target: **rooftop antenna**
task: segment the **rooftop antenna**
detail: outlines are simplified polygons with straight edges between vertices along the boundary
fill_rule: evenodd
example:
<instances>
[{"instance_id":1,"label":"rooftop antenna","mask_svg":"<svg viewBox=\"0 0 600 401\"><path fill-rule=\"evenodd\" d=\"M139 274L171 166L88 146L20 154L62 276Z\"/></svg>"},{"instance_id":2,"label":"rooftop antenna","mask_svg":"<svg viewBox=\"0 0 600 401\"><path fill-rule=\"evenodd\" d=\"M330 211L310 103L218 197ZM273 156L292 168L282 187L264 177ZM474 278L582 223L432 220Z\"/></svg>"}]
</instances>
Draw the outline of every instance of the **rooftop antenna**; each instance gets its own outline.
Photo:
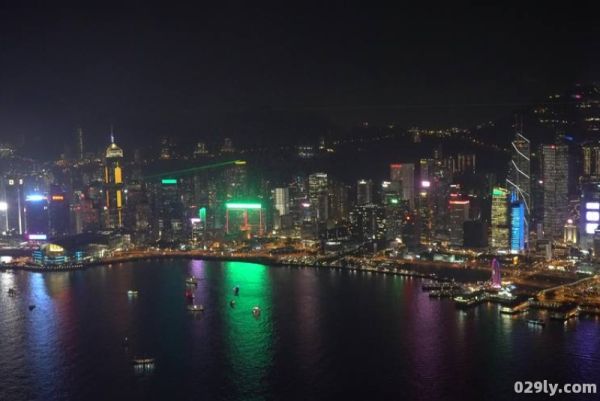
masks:
<instances>
[{"instance_id":1,"label":"rooftop antenna","mask_svg":"<svg viewBox=\"0 0 600 401\"><path fill-rule=\"evenodd\" d=\"M111 123L110 128L110 136L111 144L114 144L115 140L114 142L114 135L113 126Z\"/></svg>"}]
</instances>

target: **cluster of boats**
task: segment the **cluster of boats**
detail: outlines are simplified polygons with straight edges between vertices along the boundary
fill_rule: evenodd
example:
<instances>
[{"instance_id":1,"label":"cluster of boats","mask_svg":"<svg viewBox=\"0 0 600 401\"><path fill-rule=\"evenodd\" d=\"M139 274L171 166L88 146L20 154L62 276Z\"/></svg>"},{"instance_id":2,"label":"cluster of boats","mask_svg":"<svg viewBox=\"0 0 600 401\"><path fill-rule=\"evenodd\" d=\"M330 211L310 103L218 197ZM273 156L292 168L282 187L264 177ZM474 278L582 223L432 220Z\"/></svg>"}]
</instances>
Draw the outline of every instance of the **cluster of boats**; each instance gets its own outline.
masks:
<instances>
[{"instance_id":1,"label":"cluster of boats","mask_svg":"<svg viewBox=\"0 0 600 401\"><path fill-rule=\"evenodd\" d=\"M197 288L199 279L193 276L185 278L186 289L184 295L188 302L186 306L187 311L197 313L204 312L205 309L203 305L194 303L195 295L195 289ZM155 364L155 359L150 357L134 357L131 361L132 364L136 373L144 374L153 371ZM252 315L256 318L259 318L261 314L261 310L259 306L254 306L251 311ZM138 290L132 289L127 291L128 297L137 297L138 293ZM233 289L233 293L234 297L238 297L240 293L240 287L236 285ZM123 348L129 348L129 341L126 336L123 341ZM231 299L229 304L231 308L235 308L236 304L235 299Z\"/></svg>"}]
</instances>

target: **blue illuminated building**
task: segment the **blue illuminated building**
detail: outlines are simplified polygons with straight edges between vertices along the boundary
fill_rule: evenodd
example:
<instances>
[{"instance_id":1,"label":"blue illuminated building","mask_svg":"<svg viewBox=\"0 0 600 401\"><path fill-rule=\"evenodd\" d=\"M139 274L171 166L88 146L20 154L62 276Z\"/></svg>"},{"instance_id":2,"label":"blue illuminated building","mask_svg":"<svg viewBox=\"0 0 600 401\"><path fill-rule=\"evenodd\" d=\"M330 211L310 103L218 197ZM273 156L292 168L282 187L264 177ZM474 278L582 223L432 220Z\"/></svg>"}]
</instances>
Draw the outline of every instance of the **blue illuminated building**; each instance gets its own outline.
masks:
<instances>
[{"instance_id":1,"label":"blue illuminated building","mask_svg":"<svg viewBox=\"0 0 600 401\"><path fill-rule=\"evenodd\" d=\"M525 248L525 207L523 201L517 199L513 197L510 208L511 229L510 244L510 249L511 253L521 253Z\"/></svg>"}]
</instances>

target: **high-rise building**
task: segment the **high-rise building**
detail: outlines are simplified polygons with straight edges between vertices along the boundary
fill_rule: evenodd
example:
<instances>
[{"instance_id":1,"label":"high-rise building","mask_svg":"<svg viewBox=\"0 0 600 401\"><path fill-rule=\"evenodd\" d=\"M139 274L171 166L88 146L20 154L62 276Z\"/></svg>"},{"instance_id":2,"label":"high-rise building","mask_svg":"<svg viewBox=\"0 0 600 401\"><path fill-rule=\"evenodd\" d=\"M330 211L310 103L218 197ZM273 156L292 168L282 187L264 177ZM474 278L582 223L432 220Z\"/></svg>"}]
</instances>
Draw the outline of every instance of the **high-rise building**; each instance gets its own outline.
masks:
<instances>
[{"instance_id":1,"label":"high-rise building","mask_svg":"<svg viewBox=\"0 0 600 401\"><path fill-rule=\"evenodd\" d=\"M34 235L47 235L49 231L49 224L48 201L47 196L37 193L26 195L25 202L25 210L26 232L29 236Z\"/></svg>"},{"instance_id":2,"label":"high-rise building","mask_svg":"<svg viewBox=\"0 0 600 401\"><path fill-rule=\"evenodd\" d=\"M415 178L414 174L415 168L413 163L395 163L390 165L390 181L395 182L400 182L402 190L402 199L407 200L411 209L415 208Z\"/></svg>"},{"instance_id":3,"label":"high-rise building","mask_svg":"<svg viewBox=\"0 0 600 401\"><path fill-rule=\"evenodd\" d=\"M372 180L366 180L362 179L357 182L357 205L361 205L373 203L373 187Z\"/></svg>"},{"instance_id":4,"label":"high-rise building","mask_svg":"<svg viewBox=\"0 0 600 401\"><path fill-rule=\"evenodd\" d=\"M242 203L234 202L228 202L226 205L226 224L225 226L226 234L230 236L238 236L242 235L245 238L250 238L254 235L263 235L265 228L265 221L263 215L263 209L261 203L257 202L246 202Z\"/></svg>"},{"instance_id":5,"label":"high-rise building","mask_svg":"<svg viewBox=\"0 0 600 401\"><path fill-rule=\"evenodd\" d=\"M509 192L507 189L499 187L494 187L492 191L491 218L491 232L490 247L501 250L509 250L509 227L508 200Z\"/></svg>"},{"instance_id":6,"label":"high-rise building","mask_svg":"<svg viewBox=\"0 0 600 401\"><path fill-rule=\"evenodd\" d=\"M583 176L587 178L600 178L600 142L593 141L582 144L583 162Z\"/></svg>"},{"instance_id":7,"label":"high-rise building","mask_svg":"<svg viewBox=\"0 0 600 401\"><path fill-rule=\"evenodd\" d=\"M565 145L543 145L541 153L542 162L543 202L543 218L544 236L550 239L562 239L563 235L563 227L568 217L568 179L569 175L568 162L568 147Z\"/></svg>"},{"instance_id":8,"label":"high-rise building","mask_svg":"<svg viewBox=\"0 0 600 401\"><path fill-rule=\"evenodd\" d=\"M111 132L111 143L106 150L104 164L104 183L103 187L104 193L104 224L106 228L121 228L123 225L123 208L124 204L123 189L123 173L122 169L123 163L123 150L114 143L114 136Z\"/></svg>"},{"instance_id":9,"label":"high-rise building","mask_svg":"<svg viewBox=\"0 0 600 401\"><path fill-rule=\"evenodd\" d=\"M511 253L520 253L524 251L525 247L525 229L526 225L525 220L525 206L524 201L520 199L513 193L510 205L510 249Z\"/></svg>"},{"instance_id":10,"label":"high-rise building","mask_svg":"<svg viewBox=\"0 0 600 401\"><path fill-rule=\"evenodd\" d=\"M48 200L49 202L49 234L54 237L67 235L69 232L69 217L70 213L69 206L69 202L67 198L66 193L62 191L55 190L51 192Z\"/></svg>"},{"instance_id":11,"label":"high-rise building","mask_svg":"<svg viewBox=\"0 0 600 401\"><path fill-rule=\"evenodd\" d=\"M273 190L274 198L274 207L278 212L280 216L287 215L289 212L289 188L285 187L278 187Z\"/></svg>"},{"instance_id":12,"label":"high-rise building","mask_svg":"<svg viewBox=\"0 0 600 401\"><path fill-rule=\"evenodd\" d=\"M2 212L4 215L3 227L2 231L9 233L23 234L25 230L25 223L24 208L25 204L24 185L24 179L22 178L11 176L0 178L0 202L2 202Z\"/></svg>"},{"instance_id":13,"label":"high-rise building","mask_svg":"<svg viewBox=\"0 0 600 401\"><path fill-rule=\"evenodd\" d=\"M594 235L600 224L600 182L595 180L591 181L584 181L581 188L580 213L580 233L579 244L582 249L588 249L593 247Z\"/></svg>"},{"instance_id":14,"label":"high-rise building","mask_svg":"<svg viewBox=\"0 0 600 401\"><path fill-rule=\"evenodd\" d=\"M288 216L290 212L290 206L289 208L290 201L289 192L289 188L285 187L279 187L273 189L273 205L275 210L274 223L274 228L278 229L282 228L282 216Z\"/></svg>"},{"instance_id":15,"label":"high-rise building","mask_svg":"<svg viewBox=\"0 0 600 401\"><path fill-rule=\"evenodd\" d=\"M469 219L469 213L470 201L461 199L451 199L449 202L449 211L450 223L449 232L450 244L456 246L463 246L463 239L464 235L463 226L465 222Z\"/></svg>"},{"instance_id":16,"label":"high-rise building","mask_svg":"<svg viewBox=\"0 0 600 401\"><path fill-rule=\"evenodd\" d=\"M184 225L185 211L180 192L180 181L175 178L163 178L154 186L153 191L155 218L155 237L160 240L169 241L175 241L184 238Z\"/></svg>"},{"instance_id":17,"label":"high-rise building","mask_svg":"<svg viewBox=\"0 0 600 401\"><path fill-rule=\"evenodd\" d=\"M383 207L374 204L358 205L354 209L350 214L350 226L351 232L354 238L360 241L371 242L377 242L385 240L386 229L385 222L385 211Z\"/></svg>"},{"instance_id":18,"label":"high-rise building","mask_svg":"<svg viewBox=\"0 0 600 401\"><path fill-rule=\"evenodd\" d=\"M328 192L329 184L328 175L325 173L318 172L309 175L308 184L308 195L311 209L313 213L313 218L318 221L326 221L328 218Z\"/></svg>"},{"instance_id":19,"label":"high-rise building","mask_svg":"<svg viewBox=\"0 0 600 401\"><path fill-rule=\"evenodd\" d=\"M511 143L512 147L512 153L509 170L509 174L507 178L507 186L510 191L515 194L517 199L522 201L524 209L524 225L521 229L524 234L524 241L527 242L527 235L529 230L528 225L532 207L531 196L531 156L530 141L525 137L521 133L517 132L514 139Z\"/></svg>"}]
</instances>

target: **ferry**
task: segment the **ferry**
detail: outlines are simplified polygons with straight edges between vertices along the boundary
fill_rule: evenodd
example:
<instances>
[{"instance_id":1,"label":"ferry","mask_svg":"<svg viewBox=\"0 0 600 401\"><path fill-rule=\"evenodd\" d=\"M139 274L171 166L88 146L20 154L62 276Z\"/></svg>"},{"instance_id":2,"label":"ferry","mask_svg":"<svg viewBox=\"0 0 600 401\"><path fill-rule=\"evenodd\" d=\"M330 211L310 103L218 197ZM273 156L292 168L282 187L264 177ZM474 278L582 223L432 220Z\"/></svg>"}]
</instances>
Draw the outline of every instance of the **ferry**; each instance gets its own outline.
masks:
<instances>
[{"instance_id":1,"label":"ferry","mask_svg":"<svg viewBox=\"0 0 600 401\"><path fill-rule=\"evenodd\" d=\"M186 284L193 285L197 285L198 281L198 278L194 276L189 276L191 277L186 278Z\"/></svg>"},{"instance_id":2,"label":"ferry","mask_svg":"<svg viewBox=\"0 0 600 401\"><path fill-rule=\"evenodd\" d=\"M454 298L455 306L461 308L466 308L475 306L481 303L482 299L478 296L465 296L459 295Z\"/></svg>"},{"instance_id":3,"label":"ferry","mask_svg":"<svg viewBox=\"0 0 600 401\"><path fill-rule=\"evenodd\" d=\"M132 359L132 365L136 368L142 370L150 370L154 367L155 363L155 359L154 358L146 357L137 357Z\"/></svg>"},{"instance_id":4,"label":"ferry","mask_svg":"<svg viewBox=\"0 0 600 401\"><path fill-rule=\"evenodd\" d=\"M128 293L127 291L128 296L132 297L133 296L137 296L138 294L138 290L128 290Z\"/></svg>"},{"instance_id":5,"label":"ferry","mask_svg":"<svg viewBox=\"0 0 600 401\"><path fill-rule=\"evenodd\" d=\"M528 324L535 325L543 327L546 325L545 321L540 319L529 319L527 320Z\"/></svg>"},{"instance_id":6,"label":"ferry","mask_svg":"<svg viewBox=\"0 0 600 401\"><path fill-rule=\"evenodd\" d=\"M525 312L525 310L523 309L517 309L510 307L506 306L502 306L500 309L500 313L503 314L513 315Z\"/></svg>"},{"instance_id":7,"label":"ferry","mask_svg":"<svg viewBox=\"0 0 600 401\"><path fill-rule=\"evenodd\" d=\"M187 306L187 310L193 312L203 312L204 310L204 309L203 305L199 305L193 304Z\"/></svg>"}]
</instances>

